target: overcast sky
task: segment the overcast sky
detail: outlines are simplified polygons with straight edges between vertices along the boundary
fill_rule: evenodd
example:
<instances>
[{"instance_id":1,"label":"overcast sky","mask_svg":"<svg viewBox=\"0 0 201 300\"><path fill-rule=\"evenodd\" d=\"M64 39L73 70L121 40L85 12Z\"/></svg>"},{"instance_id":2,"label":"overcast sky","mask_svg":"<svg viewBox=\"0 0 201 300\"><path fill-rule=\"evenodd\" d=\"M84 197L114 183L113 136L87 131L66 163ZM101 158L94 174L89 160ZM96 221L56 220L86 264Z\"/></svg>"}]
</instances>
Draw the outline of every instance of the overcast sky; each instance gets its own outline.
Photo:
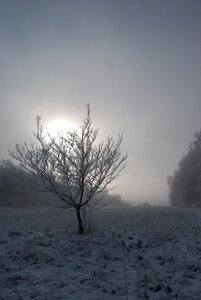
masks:
<instances>
[{"instance_id":1,"label":"overcast sky","mask_svg":"<svg viewBox=\"0 0 201 300\"><path fill-rule=\"evenodd\" d=\"M35 125L36 114L41 115L45 124L54 119L63 118L79 124L86 113L86 103L90 103L95 127L100 128L101 137L111 134L115 136L124 130L124 142L123 149L128 152L128 163L118 182L118 187L114 192L120 193L124 198L136 201L152 201L164 203L168 200L166 181L167 176L173 174L179 160L188 149L189 142L193 139L195 131L201 129L201 1L196 0L76 0L0 0L0 146L0 158L8 158L7 149L13 147L15 143L29 140Z\"/></svg>"}]
</instances>

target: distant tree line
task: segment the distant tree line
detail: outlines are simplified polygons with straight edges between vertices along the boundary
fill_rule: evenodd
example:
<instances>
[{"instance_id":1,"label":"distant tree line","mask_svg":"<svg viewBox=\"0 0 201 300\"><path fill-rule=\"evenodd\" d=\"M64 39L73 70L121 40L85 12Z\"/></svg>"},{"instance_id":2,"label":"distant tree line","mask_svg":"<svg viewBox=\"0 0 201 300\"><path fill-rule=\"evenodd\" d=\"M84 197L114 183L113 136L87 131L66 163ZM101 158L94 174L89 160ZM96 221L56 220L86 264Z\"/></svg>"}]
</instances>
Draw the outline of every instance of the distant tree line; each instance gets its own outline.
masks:
<instances>
[{"instance_id":1,"label":"distant tree line","mask_svg":"<svg viewBox=\"0 0 201 300\"><path fill-rule=\"evenodd\" d=\"M172 206L195 207L201 207L201 130L194 135L194 141L190 144L189 149L187 154L183 156L178 165L178 167L173 176L168 177L169 195L170 202Z\"/></svg>"},{"instance_id":2,"label":"distant tree line","mask_svg":"<svg viewBox=\"0 0 201 300\"><path fill-rule=\"evenodd\" d=\"M48 204L49 205L61 205L55 196L49 193L45 193L38 190L40 185L39 179L31 173L16 165L10 160L5 160L1 159L0 162L0 207L17 207L40 206ZM109 206L107 205L118 206L125 205L125 203L120 195L116 194L106 194L104 197L103 206Z\"/></svg>"},{"instance_id":3,"label":"distant tree line","mask_svg":"<svg viewBox=\"0 0 201 300\"><path fill-rule=\"evenodd\" d=\"M50 195L46 195L36 189L36 178L33 178L32 174L26 171L20 167L15 165L11 160L0 160L0 206L34 206L43 205L48 202L48 199L50 199Z\"/></svg>"}]
</instances>

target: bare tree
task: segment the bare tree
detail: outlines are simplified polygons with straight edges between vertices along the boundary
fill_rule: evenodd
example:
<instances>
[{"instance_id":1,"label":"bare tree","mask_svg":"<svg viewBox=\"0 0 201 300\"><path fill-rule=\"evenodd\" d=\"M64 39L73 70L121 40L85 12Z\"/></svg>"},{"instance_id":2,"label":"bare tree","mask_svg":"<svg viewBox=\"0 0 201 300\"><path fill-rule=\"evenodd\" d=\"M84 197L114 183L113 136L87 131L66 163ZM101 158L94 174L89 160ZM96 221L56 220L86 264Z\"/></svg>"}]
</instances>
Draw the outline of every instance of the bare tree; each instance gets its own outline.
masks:
<instances>
[{"instance_id":1,"label":"bare tree","mask_svg":"<svg viewBox=\"0 0 201 300\"><path fill-rule=\"evenodd\" d=\"M37 145L33 144L28 145L27 143L22 145L16 144L15 149L8 153L21 164L21 166L35 174L39 177L43 185L45 191L56 194L58 198L64 202L70 207L74 208L76 213L78 224L78 233L82 234L84 229L81 210L92 201L98 195L107 192L109 186L118 176L125 166L127 155L122 154L121 147L123 135L120 135L116 141L113 137L108 137L105 142L97 143L97 138L99 130L91 127L92 121L90 115L90 108L88 104L87 109L87 115L82 124L79 131L59 133L57 138L52 137L44 132L44 128L41 124L41 118L37 116L37 131L33 134L37 141Z\"/></svg>"}]
</instances>

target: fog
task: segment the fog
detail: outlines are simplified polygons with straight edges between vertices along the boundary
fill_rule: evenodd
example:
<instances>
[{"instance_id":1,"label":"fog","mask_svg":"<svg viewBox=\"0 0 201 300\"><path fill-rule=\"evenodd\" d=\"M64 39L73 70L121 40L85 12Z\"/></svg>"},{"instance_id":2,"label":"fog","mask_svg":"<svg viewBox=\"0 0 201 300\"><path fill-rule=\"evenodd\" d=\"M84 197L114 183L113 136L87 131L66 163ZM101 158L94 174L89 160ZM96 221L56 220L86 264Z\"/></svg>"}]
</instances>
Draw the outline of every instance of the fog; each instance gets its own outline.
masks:
<instances>
[{"instance_id":1,"label":"fog","mask_svg":"<svg viewBox=\"0 0 201 300\"><path fill-rule=\"evenodd\" d=\"M119 131L124 133L123 151L128 152L128 161L127 166L119 178L115 192L121 195L124 199L135 202L148 202L165 204L168 200L168 193L166 181L167 176L173 174L182 155L186 152L196 130L200 129L200 121L201 103L200 99L201 89L200 81L201 75L201 34L200 1L162 1L158 0L146 1L103 1L82 0L72 1L20 1L0 0L0 137L1 143L0 158L9 158L7 150L14 147L15 142L31 141L37 114L41 115L44 125L53 120L62 118L79 125L86 114L86 104L90 103L94 127L100 128L100 137L105 138L108 134L118 136Z\"/></svg>"}]
</instances>

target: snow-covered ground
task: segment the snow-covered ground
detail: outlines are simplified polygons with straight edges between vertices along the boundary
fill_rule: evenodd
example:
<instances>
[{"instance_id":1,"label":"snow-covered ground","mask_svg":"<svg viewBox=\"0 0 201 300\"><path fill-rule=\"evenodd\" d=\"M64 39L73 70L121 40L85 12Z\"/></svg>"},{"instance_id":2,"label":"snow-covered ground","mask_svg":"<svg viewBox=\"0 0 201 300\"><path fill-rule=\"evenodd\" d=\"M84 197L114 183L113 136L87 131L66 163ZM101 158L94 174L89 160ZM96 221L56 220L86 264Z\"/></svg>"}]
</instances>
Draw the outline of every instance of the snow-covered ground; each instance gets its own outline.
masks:
<instances>
[{"instance_id":1,"label":"snow-covered ground","mask_svg":"<svg viewBox=\"0 0 201 300\"><path fill-rule=\"evenodd\" d=\"M34 299L46 300L59 299L76 300L81 299L85 300L140 299L165 299L201 299L201 216L198 212L174 209L166 207L123 207L97 210L93 223L93 232L79 237L76 233L75 220L71 211L62 211L52 208L33 208L19 209L0 208L0 299L19 299L23 300Z\"/></svg>"}]
</instances>

